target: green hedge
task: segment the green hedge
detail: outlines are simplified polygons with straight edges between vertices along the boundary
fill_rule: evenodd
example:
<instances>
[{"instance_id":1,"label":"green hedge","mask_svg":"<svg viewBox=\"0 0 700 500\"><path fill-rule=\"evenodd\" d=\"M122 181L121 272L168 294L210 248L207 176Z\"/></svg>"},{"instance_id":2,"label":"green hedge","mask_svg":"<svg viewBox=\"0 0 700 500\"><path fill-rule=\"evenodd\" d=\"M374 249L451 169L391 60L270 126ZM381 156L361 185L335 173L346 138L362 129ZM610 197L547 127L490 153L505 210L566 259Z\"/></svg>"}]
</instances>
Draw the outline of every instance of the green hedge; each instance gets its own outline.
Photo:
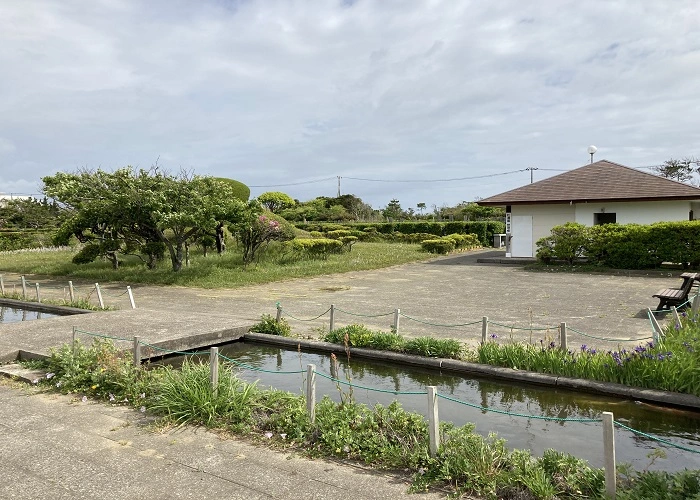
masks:
<instances>
[{"instance_id":1,"label":"green hedge","mask_svg":"<svg viewBox=\"0 0 700 500\"><path fill-rule=\"evenodd\" d=\"M326 233L340 230L361 231L368 234L377 233L384 235L390 235L394 233L400 233L405 235L416 234L428 234L440 237L452 234L475 234L481 246L491 246L494 234L505 233L505 223L498 221L465 221L443 222L419 221L411 221L409 222L375 223L349 223L345 224L303 223L297 223L296 227L308 231L318 231Z\"/></svg>"},{"instance_id":2,"label":"green hedge","mask_svg":"<svg viewBox=\"0 0 700 500\"><path fill-rule=\"evenodd\" d=\"M293 250L307 255L311 257L319 257L326 258L329 253L336 253L342 250L344 245L342 241L332 239L324 238L308 239L298 238L289 242Z\"/></svg>"},{"instance_id":3,"label":"green hedge","mask_svg":"<svg viewBox=\"0 0 700 500\"><path fill-rule=\"evenodd\" d=\"M629 269L641 269L658 267L664 262L680 263L685 267L700 267L700 221L682 221L680 222L661 222L648 225L632 224L609 224L594 226L584 226L580 224L572 223L554 227L551 235L537 241L537 256L540 261L547 262L556 259L571 263L583 256L590 263L612 268Z\"/></svg>"},{"instance_id":4,"label":"green hedge","mask_svg":"<svg viewBox=\"0 0 700 500\"><path fill-rule=\"evenodd\" d=\"M49 232L41 231L29 231L25 230L19 231L14 231L0 230L0 251L7 251L31 248L40 248L44 246L50 245L51 236Z\"/></svg>"}]
</instances>

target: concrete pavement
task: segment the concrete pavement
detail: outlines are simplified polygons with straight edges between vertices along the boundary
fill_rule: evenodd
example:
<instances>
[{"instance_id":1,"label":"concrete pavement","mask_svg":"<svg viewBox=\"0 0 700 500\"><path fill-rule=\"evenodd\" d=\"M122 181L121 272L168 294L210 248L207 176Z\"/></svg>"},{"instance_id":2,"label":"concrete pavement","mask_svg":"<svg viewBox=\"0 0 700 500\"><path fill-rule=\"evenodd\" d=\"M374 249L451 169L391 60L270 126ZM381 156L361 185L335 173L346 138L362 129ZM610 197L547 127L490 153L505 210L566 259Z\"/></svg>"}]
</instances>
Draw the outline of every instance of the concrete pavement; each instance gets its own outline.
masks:
<instances>
[{"instance_id":1,"label":"concrete pavement","mask_svg":"<svg viewBox=\"0 0 700 500\"><path fill-rule=\"evenodd\" d=\"M88 402L62 395L41 393L35 387L10 387L15 383L0 380L0 498L29 500L38 499L208 499L215 498L238 499L390 499L408 496L409 478L348 464L303 458L292 451L277 451L233 437L223 437L200 428L186 428L157 431L149 430L150 419L138 412L125 407ZM427 500L445 497L437 492L416 497Z\"/></svg>"}]
</instances>

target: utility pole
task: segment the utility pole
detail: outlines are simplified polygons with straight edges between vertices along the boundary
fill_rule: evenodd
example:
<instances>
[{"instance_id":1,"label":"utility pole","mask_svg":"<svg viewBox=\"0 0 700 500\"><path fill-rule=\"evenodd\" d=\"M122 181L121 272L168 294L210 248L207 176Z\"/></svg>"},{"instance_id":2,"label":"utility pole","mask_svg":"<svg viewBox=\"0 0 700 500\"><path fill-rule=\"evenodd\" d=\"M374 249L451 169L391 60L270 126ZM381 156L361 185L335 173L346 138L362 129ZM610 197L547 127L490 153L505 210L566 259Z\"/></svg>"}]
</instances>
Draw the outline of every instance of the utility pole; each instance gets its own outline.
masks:
<instances>
[{"instance_id":1,"label":"utility pole","mask_svg":"<svg viewBox=\"0 0 700 500\"><path fill-rule=\"evenodd\" d=\"M338 199L341 195L341 176L337 176L338 183L337 194Z\"/></svg>"},{"instance_id":2,"label":"utility pole","mask_svg":"<svg viewBox=\"0 0 700 500\"><path fill-rule=\"evenodd\" d=\"M530 171L530 176L531 178L530 183L533 183L534 180L533 175L533 171L539 169L536 167L529 167L524 170L529 171Z\"/></svg>"}]
</instances>

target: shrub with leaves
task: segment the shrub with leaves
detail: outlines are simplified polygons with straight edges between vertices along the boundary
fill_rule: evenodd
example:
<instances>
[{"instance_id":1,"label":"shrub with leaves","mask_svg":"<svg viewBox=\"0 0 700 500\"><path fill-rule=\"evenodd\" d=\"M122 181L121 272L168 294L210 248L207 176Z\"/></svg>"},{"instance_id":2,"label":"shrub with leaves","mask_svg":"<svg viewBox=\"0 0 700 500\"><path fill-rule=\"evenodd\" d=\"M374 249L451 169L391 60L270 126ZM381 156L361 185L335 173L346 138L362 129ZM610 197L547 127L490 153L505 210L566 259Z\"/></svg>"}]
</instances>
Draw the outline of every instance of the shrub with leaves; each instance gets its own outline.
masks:
<instances>
[{"instance_id":1,"label":"shrub with leaves","mask_svg":"<svg viewBox=\"0 0 700 500\"><path fill-rule=\"evenodd\" d=\"M279 322L269 314L263 314L261 317L261 321L253 325L250 330L254 332L287 337L291 335L291 327L285 318L280 318Z\"/></svg>"}]
</instances>

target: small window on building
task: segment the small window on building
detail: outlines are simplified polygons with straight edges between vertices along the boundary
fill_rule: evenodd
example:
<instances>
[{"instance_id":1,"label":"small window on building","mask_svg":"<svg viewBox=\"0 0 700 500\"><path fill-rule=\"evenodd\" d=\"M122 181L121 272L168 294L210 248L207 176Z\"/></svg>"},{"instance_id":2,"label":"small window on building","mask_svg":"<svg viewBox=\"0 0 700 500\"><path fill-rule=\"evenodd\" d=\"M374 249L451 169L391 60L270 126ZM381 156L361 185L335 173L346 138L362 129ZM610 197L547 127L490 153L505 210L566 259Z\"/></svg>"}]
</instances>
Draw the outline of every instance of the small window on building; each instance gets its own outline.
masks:
<instances>
[{"instance_id":1,"label":"small window on building","mask_svg":"<svg viewBox=\"0 0 700 500\"><path fill-rule=\"evenodd\" d=\"M594 225L598 225L616 223L616 213L609 213L594 213Z\"/></svg>"}]
</instances>

